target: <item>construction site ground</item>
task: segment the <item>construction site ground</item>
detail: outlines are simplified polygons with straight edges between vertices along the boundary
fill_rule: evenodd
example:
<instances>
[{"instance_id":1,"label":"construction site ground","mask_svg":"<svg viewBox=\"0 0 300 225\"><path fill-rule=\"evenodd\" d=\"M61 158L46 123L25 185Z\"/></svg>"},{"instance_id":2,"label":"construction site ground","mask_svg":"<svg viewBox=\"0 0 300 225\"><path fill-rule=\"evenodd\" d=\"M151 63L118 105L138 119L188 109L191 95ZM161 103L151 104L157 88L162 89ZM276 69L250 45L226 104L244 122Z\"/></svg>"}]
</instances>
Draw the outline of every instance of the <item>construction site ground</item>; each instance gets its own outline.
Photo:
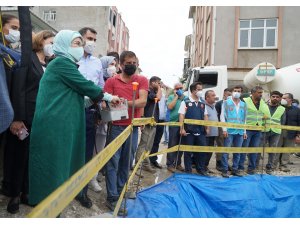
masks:
<instances>
[{"instance_id":1,"label":"construction site ground","mask_svg":"<svg viewBox=\"0 0 300 225\"><path fill-rule=\"evenodd\" d=\"M112 217L112 212L107 208L105 204L106 200L106 196L105 177L99 172L98 178L102 191L97 193L90 189L89 188L88 195L93 202L93 206L89 209L82 207L78 201L74 200L61 212L61 217L66 218L86 218L97 217L99 218ZM140 186L139 188L143 189L162 181L173 174L167 170L165 162L166 162L166 155L160 155L158 159L159 163L163 164L163 169L156 169L156 173L152 174L146 171L142 171L143 177L140 181ZM8 213L6 209L9 198L5 196L0 194L0 218L24 218L33 208L26 205L21 204L19 213L13 214ZM291 154L291 162L294 164L290 164L289 167L292 170L289 172L275 171L273 175L284 176L300 176L300 158L296 157L295 155ZM215 157L213 154L209 165L209 169L213 172L212 176L221 176L221 172L216 170L216 164ZM134 191L136 190L136 185L138 181L138 176L135 176L133 183L130 188ZM160 144L160 149L165 149L168 147L164 144ZM263 162L267 163L267 154ZM260 169L256 172L261 173L262 171L261 166ZM192 172L196 174L196 170Z\"/></svg>"}]
</instances>

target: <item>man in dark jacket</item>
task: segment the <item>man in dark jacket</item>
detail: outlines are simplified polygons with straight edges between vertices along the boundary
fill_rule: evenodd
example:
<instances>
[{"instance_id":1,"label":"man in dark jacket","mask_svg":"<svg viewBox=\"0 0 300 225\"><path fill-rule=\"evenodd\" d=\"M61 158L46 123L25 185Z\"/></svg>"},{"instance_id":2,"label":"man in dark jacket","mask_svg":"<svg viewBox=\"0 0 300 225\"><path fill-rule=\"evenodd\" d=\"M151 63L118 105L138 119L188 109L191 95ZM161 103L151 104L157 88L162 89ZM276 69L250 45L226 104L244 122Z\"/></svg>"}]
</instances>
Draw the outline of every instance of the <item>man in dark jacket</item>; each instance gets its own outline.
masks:
<instances>
[{"instance_id":1,"label":"man in dark jacket","mask_svg":"<svg viewBox=\"0 0 300 225\"><path fill-rule=\"evenodd\" d=\"M286 107L286 121L285 125L292 126L300 126L300 110L299 108L292 105L293 99L293 94L289 93L285 93L282 98L281 104ZM282 142L278 144L280 145L278 146L287 147L295 147L296 143L300 143L300 132L298 131L287 130L283 130L282 135ZM279 160L279 169L285 172L289 172L290 170L287 165L289 163L290 159L290 153L281 153L276 161L278 162Z\"/></svg>"}]
</instances>

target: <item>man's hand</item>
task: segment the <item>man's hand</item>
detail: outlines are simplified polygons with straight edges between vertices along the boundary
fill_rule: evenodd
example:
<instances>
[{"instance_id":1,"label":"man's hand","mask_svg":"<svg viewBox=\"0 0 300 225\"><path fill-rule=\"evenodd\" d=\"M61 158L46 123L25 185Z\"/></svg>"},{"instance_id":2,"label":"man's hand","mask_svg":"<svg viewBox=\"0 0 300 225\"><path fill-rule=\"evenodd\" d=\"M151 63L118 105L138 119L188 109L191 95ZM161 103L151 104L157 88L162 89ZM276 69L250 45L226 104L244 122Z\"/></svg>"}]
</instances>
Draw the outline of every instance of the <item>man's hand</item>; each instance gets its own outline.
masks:
<instances>
[{"instance_id":1,"label":"man's hand","mask_svg":"<svg viewBox=\"0 0 300 225\"><path fill-rule=\"evenodd\" d=\"M22 128L26 129L27 130L28 130L23 122L24 121L14 121L10 126L10 130L12 134L17 135L18 135L18 132L21 131Z\"/></svg>"},{"instance_id":2,"label":"man's hand","mask_svg":"<svg viewBox=\"0 0 300 225\"><path fill-rule=\"evenodd\" d=\"M113 96L112 100L111 101L112 104L117 105L120 103L120 98L117 96Z\"/></svg>"},{"instance_id":3,"label":"man's hand","mask_svg":"<svg viewBox=\"0 0 300 225\"><path fill-rule=\"evenodd\" d=\"M295 138L295 142L296 144L300 144L300 136L296 136Z\"/></svg>"},{"instance_id":4,"label":"man's hand","mask_svg":"<svg viewBox=\"0 0 300 225\"><path fill-rule=\"evenodd\" d=\"M223 131L223 135L225 139L226 138L228 137L228 132L227 131Z\"/></svg>"},{"instance_id":5,"label":"man's hand","mask_svg":"<svg viewBox=\"0 0 300 225\"><path fill-rule=\"evenodd\" d=\"M180 130L180 135L185 136L187 136L186 132L184 128L183 128L181 129Z\"/></svg>"}]
</instances>

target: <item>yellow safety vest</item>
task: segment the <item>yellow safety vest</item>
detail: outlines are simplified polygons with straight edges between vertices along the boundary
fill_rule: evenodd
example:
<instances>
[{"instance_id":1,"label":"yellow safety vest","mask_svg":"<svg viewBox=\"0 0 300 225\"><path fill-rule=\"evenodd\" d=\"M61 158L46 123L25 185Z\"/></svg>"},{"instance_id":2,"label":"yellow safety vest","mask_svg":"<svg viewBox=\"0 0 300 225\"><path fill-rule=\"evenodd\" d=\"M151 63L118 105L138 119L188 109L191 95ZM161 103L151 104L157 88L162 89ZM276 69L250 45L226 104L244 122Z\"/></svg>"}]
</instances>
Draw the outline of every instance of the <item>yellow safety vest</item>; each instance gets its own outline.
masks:
<instances>
[{"instance_id":1,"label":"yellow safety vest","mask_svg":"<svg viewBox=\"0 0 300 225\"><path fill-rule=\"evenodd\" d=\"M263 117L266 116L268 117L268 113L270 114L268 107L268 106L261 98L260 103L258 111L251 98L252 97L246 97L248 98L244 98L244 100L247 106L246 123L246 124L251 125L257 125L262 126L263 124Z\"/></svg>"},{"instance_id":2,"label":"yellow safety vest","mask_svg":"<svg viewBox=\"0 0 300 225\"><path fill-rule=\"evenodd\" d=\"M271 125L273 124L277 125L281 125L281 118L285 111L285 108L282 106L278 106L272 116L271 115L270 110L268 110L268 118L266 122ZM277 128L270 128L266 130L267 132L271 129L274 133L281 134L281 129Z\"/></svg>"}]
</instances>

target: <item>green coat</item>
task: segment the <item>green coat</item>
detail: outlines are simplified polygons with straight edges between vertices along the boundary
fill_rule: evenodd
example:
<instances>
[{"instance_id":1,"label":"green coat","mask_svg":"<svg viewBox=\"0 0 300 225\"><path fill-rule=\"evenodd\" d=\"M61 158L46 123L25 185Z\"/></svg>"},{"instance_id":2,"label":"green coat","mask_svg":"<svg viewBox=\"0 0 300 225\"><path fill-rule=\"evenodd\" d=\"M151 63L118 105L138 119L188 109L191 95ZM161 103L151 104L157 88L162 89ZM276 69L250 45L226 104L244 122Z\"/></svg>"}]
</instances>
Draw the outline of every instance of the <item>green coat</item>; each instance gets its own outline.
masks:
<instances>
[{"instance_id":1,"label":"green coat","mask_svg":"<svg viewBox=\"0 0 300 225\"><path fill-rule=\"evenodd\" d=\"M29 204L37 204L51 193L79 169L85 164L85 124L84 95L88 96L92 99L98 99L103 91L91 81L86 80L79 72L76 64L67 58L57 57L48 66L40 82L39 90L37 98L35 115L34 116L30 138L29 171Z\"/></svg>"}]
</instances>

